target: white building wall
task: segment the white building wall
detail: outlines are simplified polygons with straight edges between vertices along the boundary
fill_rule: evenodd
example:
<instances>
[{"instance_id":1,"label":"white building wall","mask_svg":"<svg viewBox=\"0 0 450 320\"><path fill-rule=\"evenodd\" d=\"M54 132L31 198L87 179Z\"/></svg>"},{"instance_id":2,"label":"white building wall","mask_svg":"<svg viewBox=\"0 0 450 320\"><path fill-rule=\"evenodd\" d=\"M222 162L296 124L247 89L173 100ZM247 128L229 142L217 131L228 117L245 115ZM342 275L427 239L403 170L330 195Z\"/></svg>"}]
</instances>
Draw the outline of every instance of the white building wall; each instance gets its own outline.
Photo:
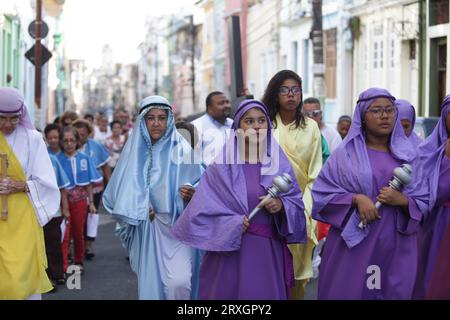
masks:
<instances>
[{"instance_id":1,"label":"white building wall","mask_svg":"<svg viewBox=\"0 0 450 320\"><path fill-rule=\"evenodd\" d=\"M314 96L313 87L313 45L310 39L310 33L312 25L312 8L310 3L306 1L299 2L292 0L284 0L282 6L280 18L281 24L280 32L281 62L285 61L286 65L281 64L280 68L286 67L295 71L301 76L303 83L303 92L304 98ZM335 28L337 29L336 50L336 97L331 99L327 99L324 108L324 121L333 125L336 123L341 114L352 114L353 70L353 46L348 48L344 32L347 28L349 13L344 10L346 0L333 1L329 0L323 2L323 31Z\"/></svg>"},{"instance_id":2,"label":"white building wall","mask_svg":"<svg viewBox=\"0 0 450 320\"><path fill-rule=\"evenodd\" d=\"M247 80L249 89L257 99L262 98L265 89L270 79L279 69L277 58L276 38L277 30L277 15L280 11L277 11L277 1L265 0L256 4L249 8L247 22Z\"/></svg>"},{"instance_id":3,"label":"white building wall","mask_svg":"<svg viewBox=\"0 0 450 320\"><path fill-rule=\"evenodd\" d=\"M290 26L285 26L281 28L281 52L282 56L286 56L287 65L285 67L298 73L302 80L304 98L314 95L312 91L313 87L312 82L313 78L312 71L312 57L313 59L312 43L309 38L309 34L311 29L311 18L306 18ZM296 42L297 50L294 49ZM295 58L295 51L297 52L297 56Z\"/></svg>"},{"instance_id":4,"label":"white building wall","mask_svg":"<svg viewBox=\"0 0 450 320\"><path fill-rule=\"evenodd\" d=\"M354 48L351 39L351 32L349 26L349 22L350 16L348 12L344 10L340 10L339 13L340 13L338 22L339 26L338 28L337 51L337 77L336 82L337 97L339 112L339 116L344 115L352 116L353 110L353 97L355 94L353 90L353 50Z\"/></svg>"},{"instance_id":5,"label":"white building wall","mask_svg":"<svg viewBox=\"0 0 450 320\"><path fill-rule=\"evenodd\" d=\"M408 5L408 1L384 1L376 4L367 3L353 12L360 17L361 29L361 36L355 41L353 81L354 93L353 104L355 104L358 94L370 87L380 87L388 89L395 97L409 100L413 105L418 106L419 87L418 76L418 43L416 42L416 59L409 60L409 39L416 41L418 27L418 3ZM402 30L402 21L405 26Z\"/></svg>"}]
</instances>

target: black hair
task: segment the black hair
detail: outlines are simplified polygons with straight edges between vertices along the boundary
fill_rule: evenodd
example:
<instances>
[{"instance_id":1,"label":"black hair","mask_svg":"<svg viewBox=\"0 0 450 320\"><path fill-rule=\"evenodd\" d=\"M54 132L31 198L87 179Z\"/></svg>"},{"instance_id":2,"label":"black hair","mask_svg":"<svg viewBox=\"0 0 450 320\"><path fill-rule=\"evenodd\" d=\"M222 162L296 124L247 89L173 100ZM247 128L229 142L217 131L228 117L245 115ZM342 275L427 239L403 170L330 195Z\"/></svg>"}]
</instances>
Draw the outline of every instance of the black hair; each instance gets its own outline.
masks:
<instances>
[{"instance_id":1,"label":"black hair","mask_svg":"<svg viewBox=\"0 0 450 320\"><path fill-rule=\"evenodd\" d=\"M279 111L280 107L278 99L278 91L281 86L285 80L291 79L297 82L301 90L300 102L296 109L296 114L295 127L298 128L298 127L303 128L306 126L306 122L305 117L302 112L303 105L302 98L303 94L302 89L302 81L299 75L293 71L289 70L282 70L275 74L271 79L268 84L263 97L262 102L267 106L268 110L269 116L274 125L275 129L277 125L276 120L276 115Z\"/></svg>"},{"instance_id":2,"label":"black hair","mask_svg":"<svg viewBox=\"0 0 450 320\"><path fill-rule=\"evenodd\" d=\"M53 123L46 125L46 127L44 129L45 138L50 131L55 130L58 132L59 138L61 138L61 134L60 127L58 124Z\"/></svg>"},{"instance_id":3,"label":"black hair","mask_svg":"<svg viewBox=\"0 0 450 320\"><path fill-rule=\"evenodd\" d=\"M320 100L314 97L310 97L306 99L303 102L303 104L319 104L319 106L321 105Z\"/></svg>"},{"instance_id":4,"label":"black hair","mask_svg":"<svg viewBox=\"0 0 450 320\"><path fill-rule=\"evenodd\" d=\"M86 113L83 118L84 119L88 119L89 118L93 120L94 120L94 115L93 115L90 113Z\"/></svg>"},{"instance_id":5,"label":"black hair","mask_svg":"<svg viewBox=\"0 0 450 320\"><path fill-rule=\"evenodd\" d=\"M111 122L110 124L110 128L112 131L114 124L119 124L122 128L122 123L120 121L116 120L115 120Z\"/></svg>"},{"instance_id":6,"label":"black hair","mask_svg":"<svg viewBox=\"0 0 450 320\"><path fill-rule=\"evenodd\" d=\"M154 102L156 103L151 103L144 106L140 108L139 113L140 114L141 114L147 109L153 106L156 106L162 108L170 108L168 109L172 110L172 106L168 104L161 102ZM165 109L167 113L169 112L167 111L169 110ZM126 112L128 112L127 110Z\"/></svg>"},{"instance_id":7,"label":"black hair","mask_svg":"<svg viewBox=\"0 0 450 320\"><path fill-rule=\"evenodd\" d=\"M206 111L208 108L208 106L210 106L212 102L212 98L215 96L219 95L223 95L225 93L218 91L214 91L210 93L209 93L207 97L206 98L205 102L206 106Z\"/></svg>"},{"instance_id":8,"label":"black hair","mask_svg":"<svg viewBox=\"0 0 450 320\"><path fill-rule=\"evenodd\" d=\"M343 115L339 118L338 123L338 124L343 121L347 121L351 123L352 122L352 118L351 117L346 115Z\"/></svg>"}]
</instances>

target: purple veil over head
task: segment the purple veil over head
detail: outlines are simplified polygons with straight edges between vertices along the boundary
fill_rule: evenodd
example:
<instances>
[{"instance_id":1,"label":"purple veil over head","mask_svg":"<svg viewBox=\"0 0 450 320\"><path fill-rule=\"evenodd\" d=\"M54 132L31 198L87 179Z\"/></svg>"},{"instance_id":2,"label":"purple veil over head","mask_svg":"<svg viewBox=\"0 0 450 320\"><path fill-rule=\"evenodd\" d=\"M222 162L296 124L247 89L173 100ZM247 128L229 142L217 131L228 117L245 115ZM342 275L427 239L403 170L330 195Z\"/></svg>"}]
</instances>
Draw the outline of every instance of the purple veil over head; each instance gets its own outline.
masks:
<instances>
[{"instance_id":1,"label":"purple veil over head","mask_svg":"<svg viewBox=\"0 0 450 320\"><path fill-rule=\"evenodd\" d=\"M15 88L4 87L0 89L0 113L5 114L16 114L20 113L20 120L19 124L29 129L35 130L35 128L31 122L27 109L25 104L23 95Z\"/></svg>"},{"instance_id":2,"label":"purple veil over head","mask_svg":"<svg viewBox=\"0 0 450 320\"><path fill-rule=\"evenodd\" d=\"M418 146L422 141L418 135L413 130L415 125L416 119L415 109L414 107L409 101L401 99L397 99L395 102L395 105L397 108L400 122L402 120L409 120L411 123L412 129L410 134L408 137L413 146Z\"/></svg>"},{"instance_id":3,"label":"purple veil over head","mask_svg":"<svg viewBox=\"0 0 450 320\"><path fill-rule=\"evenodd\" d=\"M238 135L235 130L239 127L239 122L246 112L253 108L257 108L264 113L268 127L266 141L266 147L261 166L261 185L266 189L271 186L273 177L286 173L295 176L288 159L278 144L272 136L272 126L265 106L259 100L243 100L237 109L230 137L213 164L209 166L203 175L193 197L183 213L172 229L172 234L180 241L193 247L209 251L230 251L239 250L241 242L244 215L248 215L253 208L248 207L246 182L242 164L235 164L239 151L237 147ZM290 190L278 196L283 203L286 218L284 227L277 225L278 234L288 243L300 243L306 241L306 224L302 199L301 190L294 177Z\"/></svg>"},{"instance_id":4,"label":"purple veil over head","mask_svg":"<svg viewBox=\"0 0 450 320\"><path fill-rule=\"evenodd\" d=\"M351 127L348 134L338 148L326 162L314 184L312 192L313 204L312 215L316 220L325 221L321 216L321 211L336 195L349 193L364 194L373 199L377 196L373 189L373 175L366 147L365 135L363 122L365 113L372 103L378 98L388 98L393 104L395 99L387 90L379 88L370 88L360 94L355 110ZM390 140L390 152L394 158L402 162L411 164L413 168L412 182L404 188L403 193L414 198L421 212L425 213L427 206L427 196L428 188L420 183L423 175L416 156L416 151L409 141L405 134L397 113L396 112L394 128Z\"/></svg>"},{"instance_id":5,"label":"purple veil over head","mask_svg":"<svg viewBox=\"0 0 450 320\"><path fill-rule=\"evenodd\" d=\"M442 110L440 119L432 133L428 136L418 148L418 153L420 157L420 160L424 168L424 176L429 179L430 197L430 211L434 208L436 201L440 167L445 151L446 142L449 137L446 126L446 119L450 111L450 95L447 95L442 103L441 110Z\"/></svg>"}]
</instances>

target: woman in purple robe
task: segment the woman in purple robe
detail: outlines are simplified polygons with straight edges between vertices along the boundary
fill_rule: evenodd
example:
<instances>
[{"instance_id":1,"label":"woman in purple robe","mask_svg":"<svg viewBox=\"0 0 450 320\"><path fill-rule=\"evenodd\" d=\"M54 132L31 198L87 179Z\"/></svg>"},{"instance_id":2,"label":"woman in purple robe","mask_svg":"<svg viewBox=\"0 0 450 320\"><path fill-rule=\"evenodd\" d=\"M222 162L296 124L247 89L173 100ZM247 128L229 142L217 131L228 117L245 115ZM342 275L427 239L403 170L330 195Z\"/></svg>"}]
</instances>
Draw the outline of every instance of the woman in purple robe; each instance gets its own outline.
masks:
<instances>
[{"instance_id":1,"label":"woman in purple robe","mask_svg":"<svg viewBox=\"0 0 450 320\"><path fill-rule=\"evenodd\" d=\"M395 106L397 107L399 118L403 127L405 134L414 147L418 147L422 140L414 131L415 123L416 119L415 110L414 106L407 100L397 99L395 102Z\"/></svg>"},{"instance_id":2,"label":"woman in purple robe","mask_svg":"<svg viewBox=\"0 0 450 320\"><path fill-rule=\"evenodd\" d=\"M408 299L412 297L417 267L417 246L416 233L424 214L427 212L427 189L425 184L421 184L421 168L418 163L415 149L408 141L403 131L394 102L395 98L385 89L372 88L360 93L350 130L343 142L327 161L313 187L313 218L331 225L330 231L323 252L318 291L318 299ZM393 169L409 162L413 169L412 181L399 192L386 186L393 175ZM376 200L383 204L379 210L375 205Z\"/></svg>"},{"instance_id":3,"label":"woman in purple robe","mask_svg":"<svg viewBox=\"0 0 450 320\"><path fill-rule=\"evenodd\" d=\"M193 247L205 250L200 270L199 299L288 299L294 280L293 276L292 257L287 247L287 243L301 243L306 241L305 219L301 191L297 183L288 159L272 136L272 126L265 107L261 102L254 100L244 100L238 107L232 127L234 133L212 165L208 166L191 201L171 231L177 239ZM268 193L264 190L272 185L272 178L287 173L294 178L289 191L268 202L252 220L248 221L247 215L257 206L261 198Z\"/></svg>"},{"instance_id":4,"label":"woman in purple robe","mask_svg":"<svg viewBox=\"0 0 450 320\"><path fill-rule=\"evenodd\" d=\"M442 241L445 229L450 222L450 141L449 137L450 127L450 95L446 95L442 105L441 117L432 134L418 147L418 152L425 171L425 175L428 179L430 194L429 208L430 213L425 220L421 231L419 244L420 246L419 269L414 296L417 299L423 299L428 291L431 279L431 275L438 255L438 251Z\"/></svg>"}]
</instances>

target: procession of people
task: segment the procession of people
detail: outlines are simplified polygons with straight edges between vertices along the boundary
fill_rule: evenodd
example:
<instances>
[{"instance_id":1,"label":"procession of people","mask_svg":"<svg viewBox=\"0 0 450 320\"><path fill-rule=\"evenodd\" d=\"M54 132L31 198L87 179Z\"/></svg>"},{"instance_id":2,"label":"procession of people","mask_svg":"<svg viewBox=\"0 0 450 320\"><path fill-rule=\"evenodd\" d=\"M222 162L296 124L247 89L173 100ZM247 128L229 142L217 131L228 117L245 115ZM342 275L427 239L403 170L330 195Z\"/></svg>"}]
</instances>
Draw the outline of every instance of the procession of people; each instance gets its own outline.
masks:
<instances>
[{"instance_id":1,"label":"procession of people","mask_svg":"<svg viewBox=\"0 0 450 320\"><path fill-rule=\"evenodd\" d=\"M103 206L117 223L115 234L128 253L130 266L138 278L138 299L165 300L277 300L304 299L306 285L314 278L319 278L318 299L346 300L409 299L450 299L450 287L446 279L450 273L450 94L442 101L440 119L433 132L423 140L414 131L416 113L413 105L382 88L369 88L359 94L353 116L342 115L335 128L325 123L320 99L303 97L302 78L292 70L281 70L271 78L261 99L243 99L235 106L222 91L212 91L205 100L205 114L190 123L176 117L173 105L165 97L154 95L144 98L136 109L136 121L131 124L126 110L118 109L111 121L103 114L82 116L69 110L39 133L31 123L22 94L16 89L0 88L0 206L0 299L40 299L42 294L52 292L66 280L68 267L73 264L83 274L85 260L91 260L101 253L95 250L96 232L91 233L93 218Z\"/></svg>"}]
</instances>

